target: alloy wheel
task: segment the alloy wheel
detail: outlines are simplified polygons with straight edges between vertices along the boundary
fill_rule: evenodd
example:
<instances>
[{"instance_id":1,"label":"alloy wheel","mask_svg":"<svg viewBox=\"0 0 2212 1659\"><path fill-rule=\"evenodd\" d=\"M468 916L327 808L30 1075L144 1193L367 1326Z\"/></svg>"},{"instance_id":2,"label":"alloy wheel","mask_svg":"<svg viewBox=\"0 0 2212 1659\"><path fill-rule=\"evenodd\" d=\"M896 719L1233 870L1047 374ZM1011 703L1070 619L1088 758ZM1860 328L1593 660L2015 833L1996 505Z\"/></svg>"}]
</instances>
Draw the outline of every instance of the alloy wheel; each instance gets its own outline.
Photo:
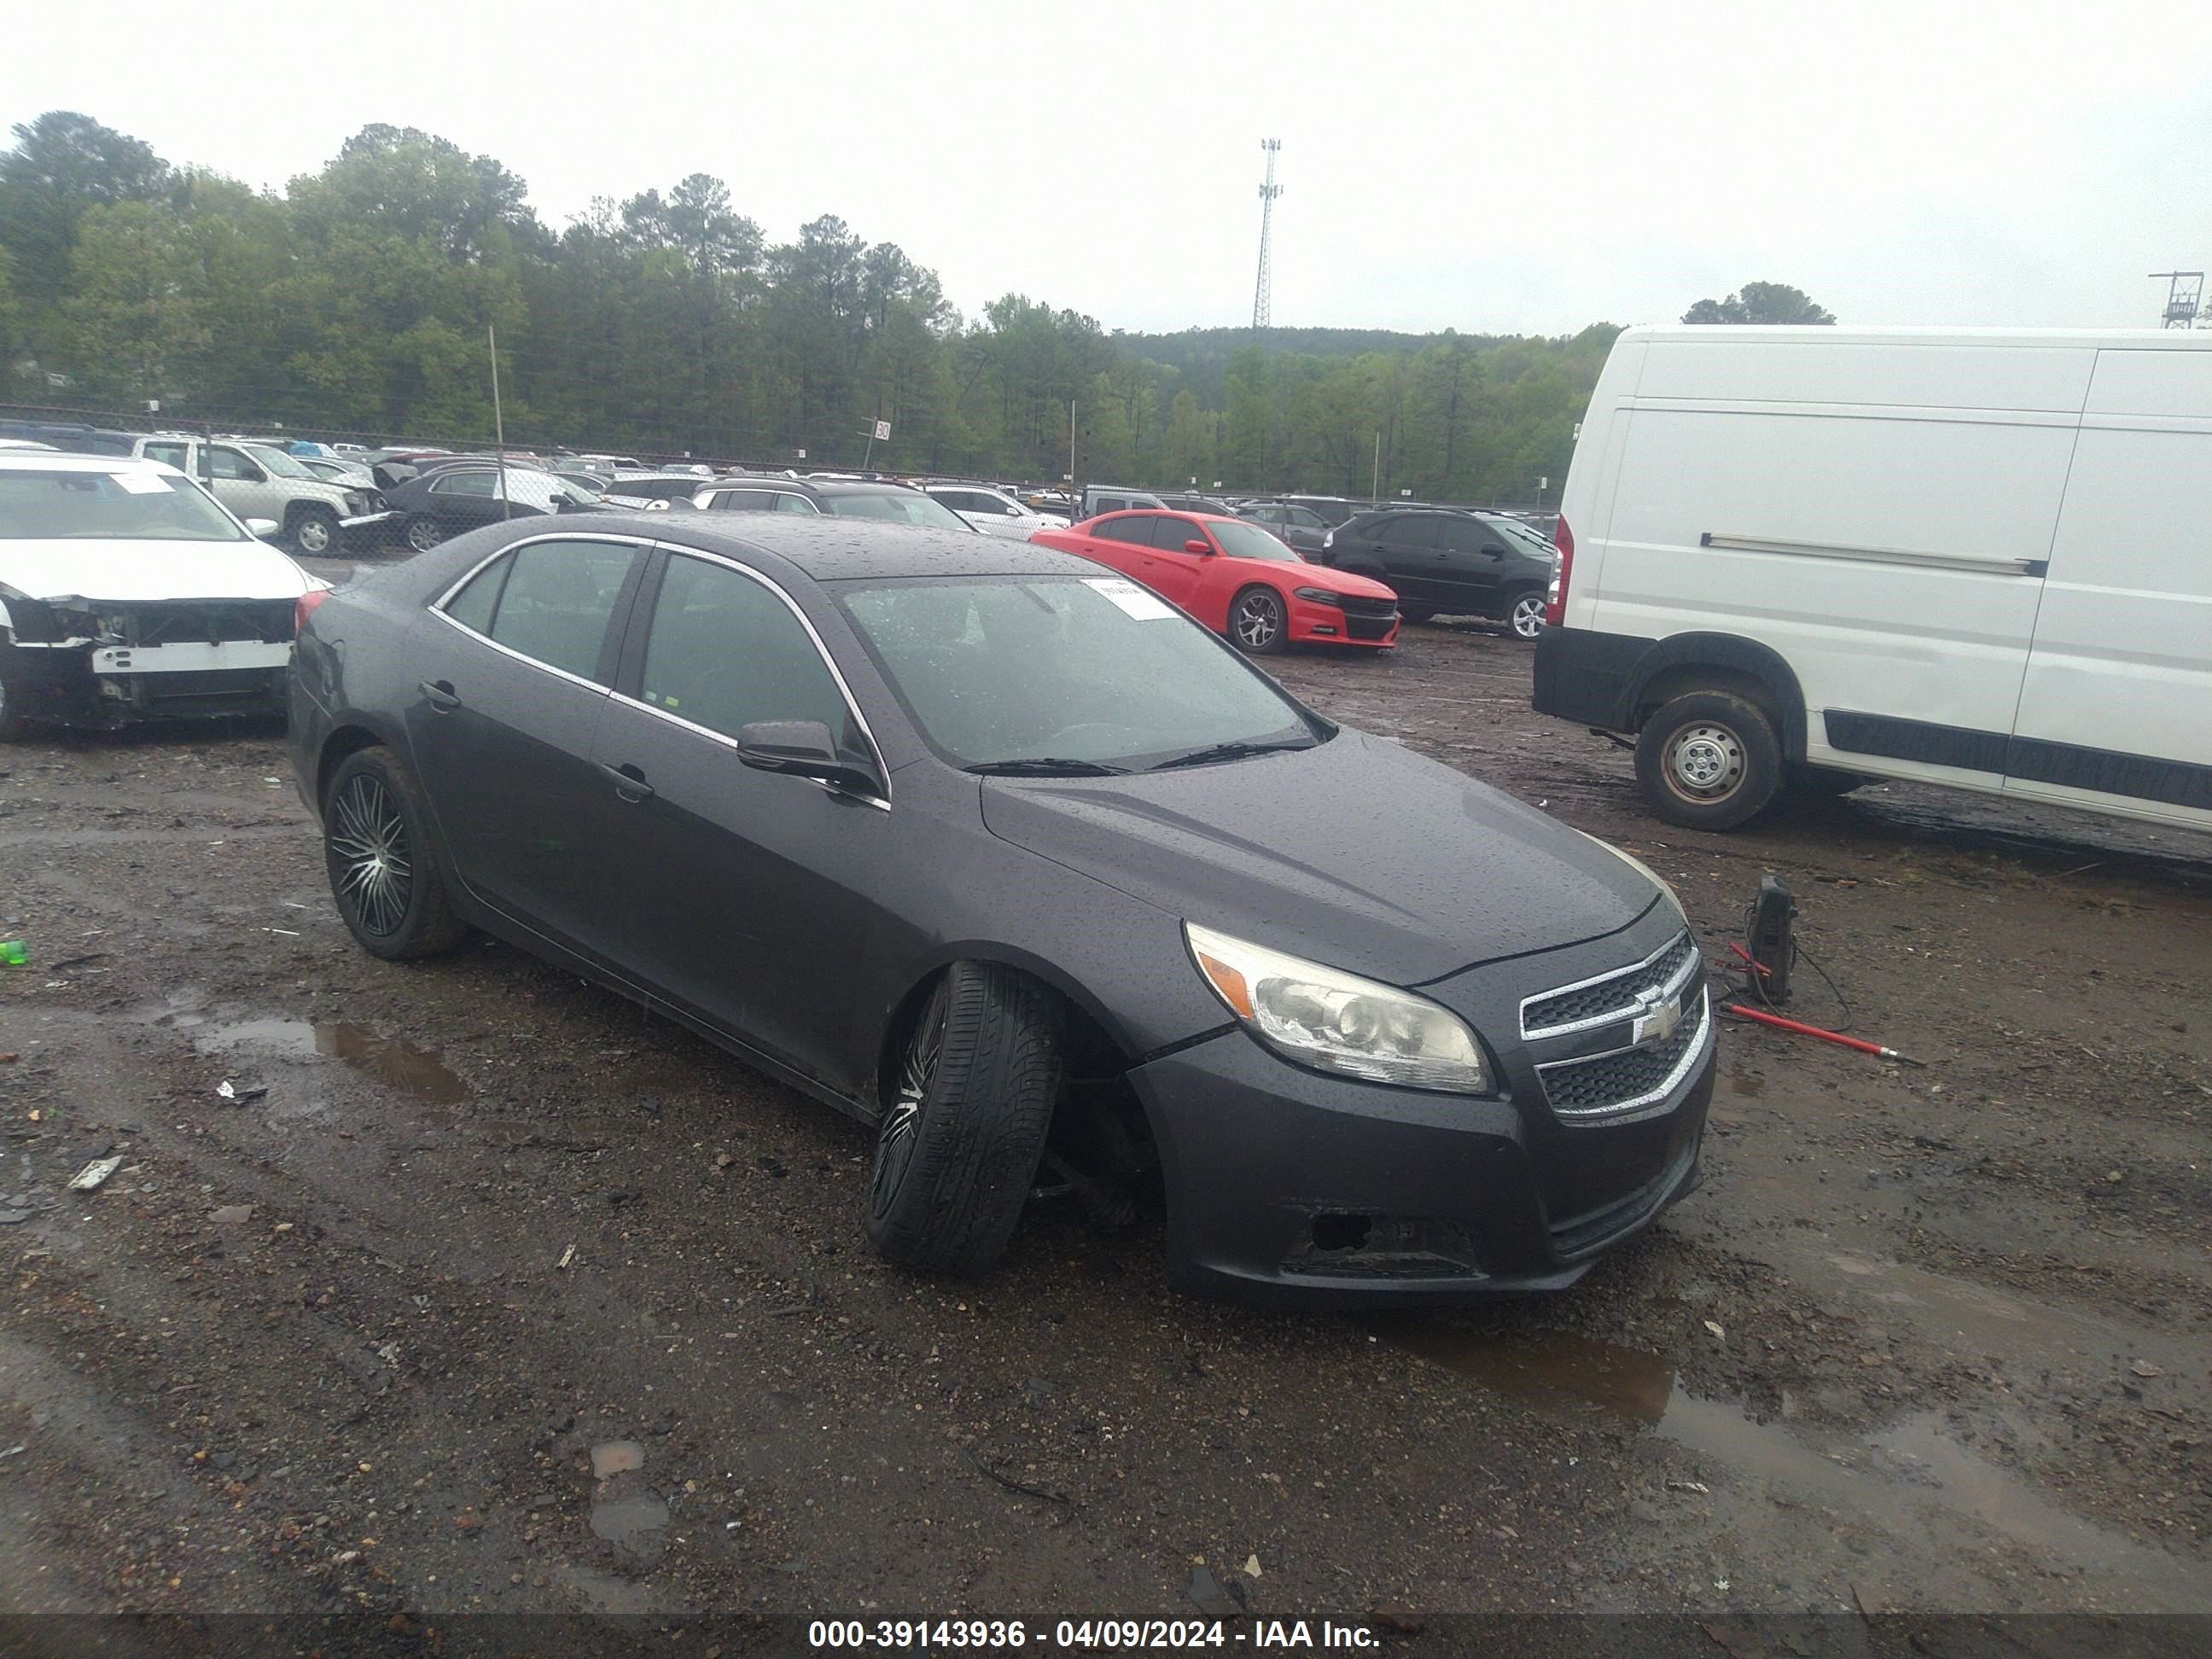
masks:
<instances>
[{"instance_id":1,"label":"alloy wheel","mask_svg":"<svg viewBox=\"0 0 2212 1659\"><path fill-rule=\"evenodd\" d=\"M1254 591L1238 602L1233 624L1237 639L1249 651L1262 651L1271 645L1282 629L1279 602L1271 594Z\"/></svg>"},{"instance_id":2,"label":"alloy wheel","mask_svg":"<svg viewBox=\"0 0 2212 1659\"><path fill-rule=\"evenodd\" d=\"M948 994L941 981L916 1024L902 1060L894 1096L879 1127L871 1182L871 1204L873 1213L883 1216L902 1183L918 1143L921 1111L939 1066L947 1020Z\"/></svg>"},{"instance_id":3,"label":"alloy wheel","mask_svg":"<svg viewBox=\"0 0 2212 1659\"><path fill-rule=\"evenodd\" d=\"M341 866L338 896L362 930L382 938L397 933L405 921L413 893L412 852L405 824L390 791L381 779L365 772L349 779L332 803L330 848Z\"/></svg>"},{"instance_id":4,"label":"alloy wheel","mask_svg":"<svg viewBox=\"0 0 2212 1659\"><path fill-rule=\"evenodd\" d=\"M1534 640L1540 635L1547 607L1546 597L1530 592L1517 599L1511 607L1508 620L1511 631L1522 640Z\"/></svg>"},{"instance_id":5,"label":"alloy wheel","mask_svg":"<svg viewBox=\"0 0 2212 1659\"><path fill-rule=\"evenodd\" d=\"M331 546L333 538L329 524L321 516L310 514L302 518L296 527L295 538L300 551L307 556L317 556L326 552Z\"/></svg>"},{"instance_id":6,"label":"alloy wheel","mask_svg":"<svg viewBox=\"0 0 2212 1659\"><path fill-rule=\"evenodd\" d=\"M417 552L428 552L439 545L445 538L442 530L434 521L426 518L418 518L407 524L405 537L409 545Z\"/></svg>"},{"instance_id":7,"label":"alloy wheel","mask_svg":"<svg viewBox=\"0 0 2212 1659\"><path fill-rule=\"evenodd\" d=\"M1694 721L1674 734L1667 744L1662 762L1665 780L1675 793L1691 800L1710 803L1727 799L1741 786L1747 769L1745 749L1741 738L1727 726L1708 721Z\"/></svg>"}]
</instances>

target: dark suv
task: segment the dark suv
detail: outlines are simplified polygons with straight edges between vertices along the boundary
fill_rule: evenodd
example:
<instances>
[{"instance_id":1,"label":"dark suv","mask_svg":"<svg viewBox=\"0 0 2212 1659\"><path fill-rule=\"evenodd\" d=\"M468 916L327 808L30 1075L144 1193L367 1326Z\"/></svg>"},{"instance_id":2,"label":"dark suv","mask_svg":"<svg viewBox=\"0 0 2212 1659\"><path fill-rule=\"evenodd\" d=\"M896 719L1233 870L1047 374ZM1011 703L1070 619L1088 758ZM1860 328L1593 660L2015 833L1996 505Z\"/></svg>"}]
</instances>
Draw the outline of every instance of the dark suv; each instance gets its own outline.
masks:
<instances>
[{"instance_id":1,"label":"dark suv","mask_svg":"<svg viewBox=\"0 0 2212 1659\"><path fill-rule=\"evenodd\" d=\"M1401 614L1409 622L1423 622L1437 614L1480 616L1505 623L1517 637L1533 641L1538 635L1554 566L1553 550L1528 526L1504 515L1440 510L1388 510L1359 514L1330 532L1318 557L1322 563L1380 579L1399 592Z\"/></svg>"}]
</instances>

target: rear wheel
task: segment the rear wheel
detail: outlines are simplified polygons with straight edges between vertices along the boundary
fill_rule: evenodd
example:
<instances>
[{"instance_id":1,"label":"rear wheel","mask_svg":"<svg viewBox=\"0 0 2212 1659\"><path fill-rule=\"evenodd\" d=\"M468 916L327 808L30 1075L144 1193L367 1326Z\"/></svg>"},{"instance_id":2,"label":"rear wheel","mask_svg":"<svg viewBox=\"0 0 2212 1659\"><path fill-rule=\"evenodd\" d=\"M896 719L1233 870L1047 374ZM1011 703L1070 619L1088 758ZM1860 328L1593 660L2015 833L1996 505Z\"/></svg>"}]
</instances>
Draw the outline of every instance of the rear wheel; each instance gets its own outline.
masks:
<instances>
[{"instance_id":1,"label":"rear wheel","mask_svg":"<svg viewBox=\"0 0 2212 1659\"><path fill-rule=\"evenodd\" d=\"M440 545L446 538L445 531L435 519L424 515L417 515L408 519L404 529L404 538L409 546L416 552L427 552Z\"/></svg>"},{"instance_id":2,"label":"rear wheel","mask_svg":"<svg viewBox=\"0 0 2212 1659\"><path fill-rule=\"evenodd\" d=\"M956 962L933 986L906 1040L878 1127L865 1225L873 1246L890 1261L924 1271L966 1275L982 1273L1001 1257L1029 1194L1045 1145L1061 1073L1061 1017L1050 993L1032 980L995 963Z\"/></svg>"},{"instance_id":3,"label":"rear wheel","mask_svg":"<svg viewBox=\"0 0 2212 1659\"><path fill-rule=\"evenodd\" d=\"M20 693L11 683L13 647L0 644L0 742L13 742L23 736L27 730L28 721L22 714Z\"/></svg>"},{"instance_id":4,"label":"rear wheel","mask_svg":"<svg viewBox=\"0 0 2212 1659\"><path fill-rule=\"evenodd\" d=\"M1662 817L1681 826L1717 830L1735 828L1753 817L1771 801L1783 781L1780 745L1770 720L1758 707L1741 697L1719 691L1698 691L1678 697L1662 706L1644 726L1636 746L1636 770L1645 797Z\"/></svg>"},{"instance_id":5,"label":"rear wheel","mask_svg":"<svg viewBox=\"0 0 2212 1659\"><path fill-rule=\"evenodd\" d=\"M1504 620L1515 636L1525 641L1534 641L1541 632L1548 598L1543 591L1531 588L1521 591L1511 597L1504 612Z\"/></svg>"},{"instance_id":6,"label":"rear wheel","mask_svg":"<svg viewBox=\"0 0 2212 1659\"><path fill-rule=\"evenodd\" d=\"M1431 607L1422 605L1409 605L1401 602L1399 608L1401 617L1404 622L1410 623L1425 623L1433 617L1435 611Z\"/></svg>"},{"instance_id":7,"label":"rear wheel","mask_svg":"<svg viewBox=\"0 0 2212 1659\"><path fill-rule=\"evenodd\" d=\"M1237 593L1230 609L1230 630L1232 640L1245 653L1256 655L1274 654L1283 651L1287 642L1287 617L1283 599L1272 588L1255 586Z\"/></svg>"},{"instance_id":8,"label":"rear wheel","mask_svg":"<svg viewBox=\"0 0 2212 1659\"><path fill-rule=\"evenodd\" d=\"M426 957L452 950L468 931L452 909L443 875L428 842L426 810L415 783L391 750L377 745L358 751L342 763L331 780L324 808L326 869L340 915L359 944L375 956L394 960Z\"/></svg>"}]
</instances>

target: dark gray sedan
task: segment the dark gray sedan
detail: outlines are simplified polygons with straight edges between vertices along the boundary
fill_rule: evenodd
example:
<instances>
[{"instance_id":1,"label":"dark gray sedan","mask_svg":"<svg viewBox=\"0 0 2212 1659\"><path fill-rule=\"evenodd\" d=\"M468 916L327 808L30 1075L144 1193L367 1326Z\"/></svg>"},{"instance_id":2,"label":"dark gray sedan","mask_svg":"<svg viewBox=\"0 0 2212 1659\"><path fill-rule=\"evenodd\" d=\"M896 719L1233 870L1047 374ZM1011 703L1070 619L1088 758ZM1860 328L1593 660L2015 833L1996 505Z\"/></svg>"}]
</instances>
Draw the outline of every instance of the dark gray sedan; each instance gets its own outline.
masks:
<instances>
[{"instance_id":1,"label":"dark gray sedan","mask_svg":"<svg viewBox=\"0 0 2212 1659\"><path fill-rule=\"evenodd\" d=\"M867 1232L884 1255L928 1270L977 1273L1000 1256L1033 1190L1065 1187L1107 1215L1152 1188L1164 1195L1171 1273L1178 1285L1310 1307L1432 1301L1564 1285L1696 1184L1714 1046L1700 953L1671 892L1638 862L1440 764L1320 717L1149 591L1079 557L1005 539L824 517L653 514L489 526L333 594L308 617L297 641L290 740L301 791L320 817L337 907L363 947L391 959L447 951L481 927L658 1010L874 1128Z\"/></svg>"}]
</instances>

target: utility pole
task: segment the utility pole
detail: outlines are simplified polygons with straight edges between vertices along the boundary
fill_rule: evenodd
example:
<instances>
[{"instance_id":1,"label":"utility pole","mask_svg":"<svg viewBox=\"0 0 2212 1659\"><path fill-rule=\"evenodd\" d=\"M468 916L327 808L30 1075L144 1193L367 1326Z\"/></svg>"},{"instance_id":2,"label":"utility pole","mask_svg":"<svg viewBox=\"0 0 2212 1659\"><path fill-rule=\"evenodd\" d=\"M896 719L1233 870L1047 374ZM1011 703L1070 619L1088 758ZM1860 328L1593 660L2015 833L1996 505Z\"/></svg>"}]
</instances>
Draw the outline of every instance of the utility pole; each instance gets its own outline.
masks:
<instances>
[{"instance_id":1,"label":"utility pole","mask_svg":"<svg viewBox=\"0 0 2212 1659\"><path fill-rule=\"evenodd\" d=\"M2191 329L2198 317L2204 271L2177 271L2149 273L2151 279L2166 279L2169 281L2169 293L2161 325L2167 329Z\"/></svg>"},{"instance_id":2,"label":"utility pole","mask_svg":"<svg viewBox=\"0 0 2212 1659\"><path fill-rule=\"evenodd\" d=\"M1375 434L1374 447L1374 459L1370 486L1371 504L1379 507L1379 480L1381 434L1378 429Z\"/></svg>"},{"instance_id":3,"label":"utility pole","mask_svg":"<svg viewBox=\"0 0 2212 1659\"><path fill-rule=\"evenodd\" d=\"M1070 410L1068 482L1071 492L1074 491L1076 483L1077 398L1071 398Z\"/></svg>"},{"instance_id":4,"label":"utility pole","mask_svg":"<svg viewBox=\"0 0 2212 1659\"><path fill-rule=\"evenodd\" d=\"M1259 195L1263 204L1253 324L1255 332L1271 326L1271 253L1273 202L1284 191L1275 182L1275 158L1281 147L1279 139L1263 139L1261 145L1267 157L1265 181L1259 186Z\"/></svg>"},{"instance_id":5,"label":"utility pole","mask_svg":"<svg viewBox=\"0 0 2212 1659\"><path fill-rule=\"evenodd\" d=\"M495 404L495 453L498 464L499 490L503 520L511 518L511 503L508 494L504 457L503 424L496 353L495 326L488 323L487 329L491 365L492 386Z\"/></svg>"}]
</instances>

